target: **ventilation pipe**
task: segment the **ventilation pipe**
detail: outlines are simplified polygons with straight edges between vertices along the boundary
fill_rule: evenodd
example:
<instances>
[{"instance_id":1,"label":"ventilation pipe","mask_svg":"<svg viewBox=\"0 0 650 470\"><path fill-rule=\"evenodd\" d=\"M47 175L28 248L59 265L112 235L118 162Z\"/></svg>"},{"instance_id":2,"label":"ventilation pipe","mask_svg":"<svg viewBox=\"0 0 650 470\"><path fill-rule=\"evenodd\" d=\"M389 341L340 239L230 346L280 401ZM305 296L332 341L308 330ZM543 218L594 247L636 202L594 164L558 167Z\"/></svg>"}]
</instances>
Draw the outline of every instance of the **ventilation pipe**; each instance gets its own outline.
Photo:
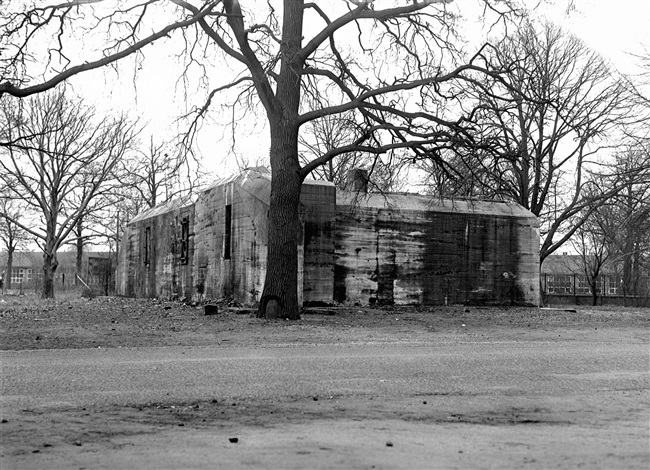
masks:
<instances>
[{"instance_id":1,"label":"ventilation pipe","mask_svg":"<svg viewBox=\"0 0 650 470\"><path fill-rule=\"evenodd\" d=\"M361 169L356 169L348 170L348 185L353 191L357 192L368 193L368 170Z\"/></svg>"}]
</instances>

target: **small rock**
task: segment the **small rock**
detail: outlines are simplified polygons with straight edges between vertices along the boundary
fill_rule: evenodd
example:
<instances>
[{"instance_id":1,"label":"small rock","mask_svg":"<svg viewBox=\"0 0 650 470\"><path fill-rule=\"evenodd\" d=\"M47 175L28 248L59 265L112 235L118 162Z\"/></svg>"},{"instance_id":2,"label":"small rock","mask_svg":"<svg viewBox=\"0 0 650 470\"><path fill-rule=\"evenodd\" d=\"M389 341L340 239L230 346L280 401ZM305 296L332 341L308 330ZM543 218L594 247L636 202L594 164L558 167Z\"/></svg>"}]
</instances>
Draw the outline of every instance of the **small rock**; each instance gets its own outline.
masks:
<instances>
[{"instance_id":1,"label":"small rock","mask_svg":"<svg viewBox=\"0 0 650 470\"><path fill-rule=\"evenodd\" d=\"M35 340L37 341L41 340L41 337L40 336L36 336Z\"/></svg>"},{"instance_id":2,"label":"small rock","mask_svg":"<svg viewBox=\"0 0 650 470\"><path fill-rule=\"evenodd\" d=\"M393 445L392 441L387 441L386 444L387 447L393 447Z\"/></svg>"},{"instance_id":3,"label":"small rock","mask_svg":"<svg viewBox=\"0 0 650 470\"><path fill-rule=\"evenodd\" d=\"M318 397L316 396L314 396L313 399L313 401L318 401Z\"/></svg>"},{"instance_id":4,"label":"small rock","mask_svg":"<svg viewBox=\"0 0 650 470\"><path fill-rule=\"evenodd\" d=\"M2 419L2 424L8 423L8 420L6 419Z\"/></svg>"},{"instance_id":5,"label":"small rock","mask_svg":"<svg viewBox=\"0 0 650 470\"><path fill-rule=\"evenodd\" d=\"M238 438L236 437L231 437L230 439L229 437L229 442L233 443L237 443L238 442Z\"/></svg>"},{"instance_id":6,"label":"small rock","mask_svg":"<svg viewBox=\"0 0 650 470\"><path fill-rule=\"evenodd\" d=\"M48 448L48 447L52 447L52 444L46 443L45 444L44 442L43 447Z\"/></svg>"},{"instance_id":7,"label":"small rock","mask_svg":"<svg viewBox=\"0 0 650 470\"><path fill-rule=\"evenodd\" d=\"M76 446L82 446L82 445L81 441L75 441L73 444Z\"/></svg>"},{"instance_id":8,"label":"small rock","mask_svg":"<svg viewBox=\"0 0 650 470\"><path fill-rule=\"evenodd\" d=\"M172 307L170 306L166 306L165 305L164 310L171 310Z\"/></svg>"},{"instance_id":9,"label":"small rock","mask_svg":"<svg viewBox=\"0 0 650 470\"><path fill-rule=\"evenodd\" d=\"M427 401L423 401L423 404L426 405L427 403Z\"/></svg>"}]
</instances>

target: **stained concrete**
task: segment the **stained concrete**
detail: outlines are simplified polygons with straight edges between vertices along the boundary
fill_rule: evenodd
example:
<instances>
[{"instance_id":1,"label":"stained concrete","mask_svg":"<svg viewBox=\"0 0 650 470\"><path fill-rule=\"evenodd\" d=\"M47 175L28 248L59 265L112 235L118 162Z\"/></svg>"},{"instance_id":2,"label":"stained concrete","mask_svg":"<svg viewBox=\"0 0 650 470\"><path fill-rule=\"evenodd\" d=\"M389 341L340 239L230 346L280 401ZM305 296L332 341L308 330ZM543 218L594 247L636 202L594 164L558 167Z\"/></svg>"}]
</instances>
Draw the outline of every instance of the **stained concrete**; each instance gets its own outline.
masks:
<instances>
[{"instance_id":1,"label":"stained concrete","mask_svg":"<svg viewBox=\"0 0 650 470\"><path fill-rule=\"evenodd\" d=\"M298 293L300 303L305 305L344 304L524 304L539 305L539 233L537 217L515 203L442 200L415 194L370 194L338 192L332 183L306 180L302 188L300 214ZM263 168L254 168L218 182L192 199L175 201L140 214L130 222L124 236L118 271L118 294L139 297L184 297L198 300L231 297L243 304L252 305L258 301L262 291L266 267L268 216L271 174ZM183 220L189 223L189 232L182 229ZM189 234L186 241L181 240L185 232Z\"/></svg>"}]
</instances>

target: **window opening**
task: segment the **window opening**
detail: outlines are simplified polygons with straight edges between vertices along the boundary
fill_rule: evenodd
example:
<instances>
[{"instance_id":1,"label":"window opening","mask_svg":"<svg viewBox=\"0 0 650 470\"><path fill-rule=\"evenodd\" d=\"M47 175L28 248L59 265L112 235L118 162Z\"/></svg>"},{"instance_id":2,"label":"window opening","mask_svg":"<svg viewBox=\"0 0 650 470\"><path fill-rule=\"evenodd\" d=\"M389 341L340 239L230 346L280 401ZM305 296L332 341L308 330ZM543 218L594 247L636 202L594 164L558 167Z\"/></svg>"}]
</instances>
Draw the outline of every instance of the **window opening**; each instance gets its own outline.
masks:
<instances>
[{"instance_id":1,"label":"window opening","mask_svg":"<svg viewBox=\"0 0 650 470\"><path fill-rule=\"evenodd\" d=\"M151 230L150 226L145 228L144 249L144 264L149 266L150 262L151 240Z\"/></svg>"},{"instance_id":2,"label":"window opening","mask_svg":"<svg viewBox=\"0 0 650 470\"><path fill-rule=\"evenodd\" d=\"M12 268L11 276L11 280L12 284L19 284L23 282L29 282L31 279L32 270L25 268Z\"/></svg>"},{"instance_id":3,"label":"window opening","mask_svg":"<svg viewBox=\"0 0 650 470\"><path fill-rule=\"evenodd\" d=\"M189 248L189 218L185 217L181 223L181 229L180 256L181 260L184 264L188 264Z\"/></svg>"},{"instance_id":4,"label":"window opening","mask_svg":"<svg viewBox=\"0 0 650 470\"><path fill-rule=\"evenodd\" d=\"M231 259L231 241L232 209L232 205L225 205L225 218L224 241L224 246L223 259Z\"/></svg>"}]
</instances>

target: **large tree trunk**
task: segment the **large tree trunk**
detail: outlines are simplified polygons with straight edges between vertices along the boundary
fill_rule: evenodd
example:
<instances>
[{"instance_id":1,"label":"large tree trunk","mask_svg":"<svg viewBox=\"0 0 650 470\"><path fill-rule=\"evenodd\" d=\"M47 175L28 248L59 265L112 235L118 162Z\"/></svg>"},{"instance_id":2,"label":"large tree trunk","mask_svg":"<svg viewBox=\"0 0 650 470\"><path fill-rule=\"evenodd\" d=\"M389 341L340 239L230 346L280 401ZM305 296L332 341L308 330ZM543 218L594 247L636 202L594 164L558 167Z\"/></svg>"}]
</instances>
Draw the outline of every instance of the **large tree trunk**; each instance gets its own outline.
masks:
<instances>
[{"instance_id":1,"label":"large tree trunk","mask_svg":"<svg viewBox=\"0 0 650 470\"><path fill-rule=\"evenodd\" d=\"M300 193L302 181L298 153L298 122L301 86L301 79L303 64L298 54L301 49L303 17L303 0L284 0L284 20L282 28L281 65L276 90L276 99L268 98L266 108L271 134L271 146L270 157L272 177L269 214L267 268L265 283L260 302L259 316L271 318L299 319L298 292L298 246ZM260 90L262 97L266 92L263 85Z\"/></svg>"},{"instance_id":2,"label":"large tree trunk","mask_svg":"<svg viewBox=\"0 0 650 470\"><path fill-rule=\"evenodd\" d=\"M56 270L58 266L58 262L56 258L56 253L44 253L43 258L44 258L43 269L43 283L42 298L46 299L49 298L54 298L54 275Z\"/></svg>"},{"instance_id":3,"label":"large tree trunk","mask_svg":"<svg viewBox=\"0 0 650 470\"><path fill-rule=\"evenodd\" d=\"M12 288L11 276L13 267L13 255L16 248L10 248L7 253L7 257L5 273L4 286L5 291Z\"/></svg>"},{"instance_id":4,"label":"large tree trunk","mask_svg":"<svg viewBox=\"0 0 650 470\"><path fill-rule=\"evenodd\" d=\"M622 284L624 300L624 305L628 307L628 297L633 295L633 252L632 254L633 246L628 233L628 238L624 246L623 265L623 275Z\"/></svg>"},{"instance_id":5,"label":"large tree trunk","mask_svg":"<svg viewBox=\"0 0 650 470\"><path fill-rule=\"evenodd\" d=\"M78 278L80 278L82 274L83 260L83 249L82 226L81 218L76 227L76 276L74 280L74 285L76 286L80 284Z\"/></svg>"},{"instance_id":6,"label":"large tree trunk","mask_svg":"<svg viewBox=\"0 0 650 470\"><path fill-rule=\"evenodd\" d=\"M298 294L298 256L299 210L301 182L297 152L297 131L291 129L291 126L278 126L272 131L271 152L272 179L269 214L267 268L264 287L260 303L259 316L269 318L299 319Z\"/></svg>"},{"instance_id":7,"label":"large tree trunk","mask_svg":"<svg viewBox=\"0 0 650 470\"><path fill-rule=\"evenodd\" d=\"M56 257L57 247L55 243L53 234L55 225L53 224L48 224L46 240L45 241L43 253L43 283L42 298L45 299L54 298L54 277L58 264L57 255Z\"/></svg>"}]
</instances>

